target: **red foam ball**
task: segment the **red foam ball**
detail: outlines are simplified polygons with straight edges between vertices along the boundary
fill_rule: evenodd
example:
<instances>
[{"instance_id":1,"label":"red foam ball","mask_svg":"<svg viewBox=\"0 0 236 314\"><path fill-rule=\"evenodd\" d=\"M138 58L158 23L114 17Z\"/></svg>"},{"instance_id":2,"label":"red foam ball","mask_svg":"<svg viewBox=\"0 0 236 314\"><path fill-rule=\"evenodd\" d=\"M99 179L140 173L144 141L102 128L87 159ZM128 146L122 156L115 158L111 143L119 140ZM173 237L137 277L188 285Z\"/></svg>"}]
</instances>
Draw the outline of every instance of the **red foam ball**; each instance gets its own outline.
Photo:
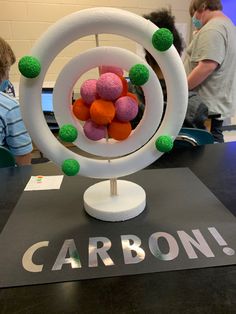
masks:
<instances>
[{"instance_id":1,"label":"red foam ball","mask_svg":"<svg viewBox=\"0 0 236 314\"><path fill-rule=\"evenodd\" d=\"M128 92L128 83L126 79L124 78L126 77L120 77L120 80L121 78L123 88L121 96L126 96Z\"/></svg>"},{"instance_id":2,"label":"red foam ball","mask_svg":"<svg viewBox=\"0 0 236 314\"><path fill-rule=\"evenodd\" d=\"M133 98L136 102L138 106L138 98L136 94L129 92L127 92L127 96L131 97L132 98Z\"/></svg>"},{"instance_id":3,"label":"red foam ball","mask_svg":"<svg viewBox=\"0 0 236 314\"><path fill-rule=\"evenodd\" d=\"M103 74L108 72L113 73L121 77L123 76L123 69L115 66L110 66L102 65L100 68L100 73Z\"/></svg>"}]
</instances>

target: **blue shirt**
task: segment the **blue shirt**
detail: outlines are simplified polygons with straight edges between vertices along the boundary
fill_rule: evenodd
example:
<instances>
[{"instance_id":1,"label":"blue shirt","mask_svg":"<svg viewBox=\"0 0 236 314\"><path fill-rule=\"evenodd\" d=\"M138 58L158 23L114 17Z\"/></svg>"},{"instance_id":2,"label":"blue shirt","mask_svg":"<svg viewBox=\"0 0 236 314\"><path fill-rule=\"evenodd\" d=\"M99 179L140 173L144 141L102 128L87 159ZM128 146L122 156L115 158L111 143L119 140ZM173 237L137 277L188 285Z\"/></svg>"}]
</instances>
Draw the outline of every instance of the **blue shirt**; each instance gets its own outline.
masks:
<instances>
[{"instance_id":1,"label":"blue shirt","mask_svg":"<svg viewBox=\"0 0 236 314\"><path fill-rule=\"evenodd\" d=\"M9 149L12 153L12 154L17 156L22 155L29 154L32 150L32 144L31 139L26 129L23 121L21 115L19 104L15 99L11 97L4 93L0 92L0 145L5 147Z\"/></svg>"},{"instance_id":2,"label":"blue shirt","mask_svg":"<svg viewBox=\"0 0 236 314\"><path fill-rule=\"evenodd\" d=\"M12 97L15 97L15 90L13 85L8 79L8 85L6 89L7 90L2 91Z\"/></svg>"}]
</instances>

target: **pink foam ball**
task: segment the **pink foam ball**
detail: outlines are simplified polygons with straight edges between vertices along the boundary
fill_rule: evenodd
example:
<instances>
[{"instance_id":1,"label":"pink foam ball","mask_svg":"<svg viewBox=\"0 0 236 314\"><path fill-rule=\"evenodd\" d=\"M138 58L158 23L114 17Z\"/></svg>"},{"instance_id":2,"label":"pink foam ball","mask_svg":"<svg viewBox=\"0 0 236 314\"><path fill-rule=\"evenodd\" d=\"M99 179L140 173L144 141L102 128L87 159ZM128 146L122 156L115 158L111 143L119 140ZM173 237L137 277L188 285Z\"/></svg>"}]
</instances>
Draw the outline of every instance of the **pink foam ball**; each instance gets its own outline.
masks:
<instances>
[{"instance_id":1,"label":"pink foam ball","mask_svg":"<svg viewBox=\"0 0 236 314\"><path fill-rule=\"evenodd\" d=\"M120 97L120 98L116 100L115 105L116 113L116 117L119 121L126 122L127 122L135 118L138 112L138 105L136 101L132 98L128 96L123 96L125 97Z\"/></svg>"},{"instance_id":2,"label":"pink foam ball","mask_svg":"<svg viewBox=\"0 0 236 314\"><path fill-rule=\"evenodd\" d=\"M82 83L80 90L80 94L83 100L87 105L91 105L92 102L98 98L97 92L96 89L97 80L95 79L89 79Z\"/></svg>"},{"instance_id":3,"label":"pink foam ball","mask_svg":"<svg viewBox=\"0 0 236 314\"><path fill-rule=\"evenodd\" d=\"M106 127L102 125L98 125L91 120L87 120L84 125L83 128L85 136L91 140L96 141L101 140L101 139L106 137Z\"/></svg>"},{"instance_id":4,"label":"pink foam ball","mask_svg":"<svg viewBox=\"0 0 236 314\"><path fill-rule=\"evenodd\" d=\"M121 80L116 74L108 72L101 75L99 79L97 81L97 92L100 97L105 100L111 100L111 101L115 100L121 95L123 88L122 82Z\"/></svg>"},{"instance_id":5,"label":"pink foam ball","mask_svg":"<svg viewBox=\"0 0 236 314\"><path fill-rule=\"evenodd\" d=\"M100 68L100 73L103 74L108 72L113 73L121 77L124 75L123 69L118 67L113 66L109 66L103 65Z\"/></svg>"}]
</instances>

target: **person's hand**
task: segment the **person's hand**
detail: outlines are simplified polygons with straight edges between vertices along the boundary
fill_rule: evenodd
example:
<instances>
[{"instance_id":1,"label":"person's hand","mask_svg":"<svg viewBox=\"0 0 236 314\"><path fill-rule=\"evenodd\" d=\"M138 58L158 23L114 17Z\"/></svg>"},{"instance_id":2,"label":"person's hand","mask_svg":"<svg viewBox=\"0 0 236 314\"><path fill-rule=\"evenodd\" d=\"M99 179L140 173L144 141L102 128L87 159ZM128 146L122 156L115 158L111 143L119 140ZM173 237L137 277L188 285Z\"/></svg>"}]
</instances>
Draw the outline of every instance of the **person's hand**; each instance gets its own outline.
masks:
<instances>
[{"instance_id":1,"label":"person's hand","mask_svg":"<svg viewBox=\"0 0 236 314\"><path fill-rule=\"evenodd\" d=\"M17 165L21 166L26 165L30 165L31 163L31 153L28 153L28 154L17 156L15 156L15 158Z\"/></svg>"}]
</instances>

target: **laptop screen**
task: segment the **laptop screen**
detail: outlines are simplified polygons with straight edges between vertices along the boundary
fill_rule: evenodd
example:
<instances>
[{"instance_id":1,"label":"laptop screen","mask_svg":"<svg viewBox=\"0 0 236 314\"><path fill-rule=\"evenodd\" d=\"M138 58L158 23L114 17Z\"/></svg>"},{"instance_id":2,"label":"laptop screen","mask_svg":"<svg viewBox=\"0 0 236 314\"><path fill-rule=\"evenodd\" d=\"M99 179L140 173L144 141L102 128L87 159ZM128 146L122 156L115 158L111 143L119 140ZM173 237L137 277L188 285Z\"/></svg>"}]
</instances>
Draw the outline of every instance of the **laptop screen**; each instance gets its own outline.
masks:
<instances>
[{"instance_id":1,"label":"laptop screen","mask_svg":"<svg viewBox=\"0 0 236 314\"><path fill-rule=\"evenodd\" d=\"M53 88L42 88L41 100L42 108L43 112L53 112Z\"/></svg>"}]
</instances>

